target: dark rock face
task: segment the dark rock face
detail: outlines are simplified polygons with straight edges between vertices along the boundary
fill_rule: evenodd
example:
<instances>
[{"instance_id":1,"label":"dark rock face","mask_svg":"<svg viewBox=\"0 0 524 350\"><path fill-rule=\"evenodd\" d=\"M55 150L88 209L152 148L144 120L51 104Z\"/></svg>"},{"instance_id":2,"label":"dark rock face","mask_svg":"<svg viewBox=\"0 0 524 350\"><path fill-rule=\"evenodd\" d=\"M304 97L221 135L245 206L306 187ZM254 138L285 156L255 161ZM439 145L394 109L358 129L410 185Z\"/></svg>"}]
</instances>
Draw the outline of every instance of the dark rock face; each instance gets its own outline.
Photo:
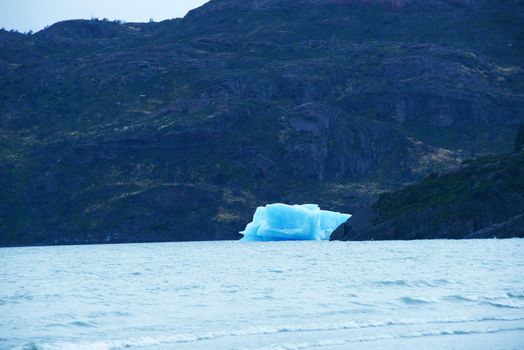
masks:
<instances>
[{"instance_id":1,"label":"dark rock face","mask_svg":"<svg viewBox=\"0 0 524 350\"><path fill-rule=\"evenodd\" d=\"M510 149L513 127L524 118L523 42L521 24L524 6L514 1L463 0L339 1L213 0L182 19L153 23L123 23L104 21L66 21L30 36L0 31L0 244L127 242L170 240L235 239L258 205L279 201L293 203L317 202L325 209L352 213L372 201L378 194L435 173L441 173L457 167L463 158Z\"/></svg>"},{"instance_id":2,"label":"dark rock face","mask_svg":"<svg viewBox=\"0 0 524 350\"><path fill-rule=\"evenodd\" d=\"M211 1L195 14L201 15L216 11L224 11L234 9L241 9L253 11L263 11L281 9L287 10L291 8L300 9L307 7L332 6L342 7L347 6L376 6L388 9L399 9L412 6L421 8L444 7L448 7L459 6L472 8L481 1L469 0L249 0L240 2L236 0L228 0L216 1Z\"/></svg>"},{"instance_id":3,"label":"dark rock face","mask_svg":"<svg viewBox=\"0 0 524 350\"><path fill-rule=\"evenodd\" d=\"M332 234L331 240L388 240L441 238L452 239L475 238L499 238L524 237L524 153L500 157L484 158L466 164L460 171L438 177L431 177L393 193L383 195L374 205L364 208Z\"/></svg>"},{"instance_id":4,"label":"dark rock face","mask_svg":"<svg viewBox=\"0 0 524 350\"><path fill-rule=\"evenodd\" d=\"M518 215L508 220L500 223L493 224L475 232L465 237L468 238L474 239L477 238L503 238L524 237L524 215Z\"/></svg>"}]
</instances>

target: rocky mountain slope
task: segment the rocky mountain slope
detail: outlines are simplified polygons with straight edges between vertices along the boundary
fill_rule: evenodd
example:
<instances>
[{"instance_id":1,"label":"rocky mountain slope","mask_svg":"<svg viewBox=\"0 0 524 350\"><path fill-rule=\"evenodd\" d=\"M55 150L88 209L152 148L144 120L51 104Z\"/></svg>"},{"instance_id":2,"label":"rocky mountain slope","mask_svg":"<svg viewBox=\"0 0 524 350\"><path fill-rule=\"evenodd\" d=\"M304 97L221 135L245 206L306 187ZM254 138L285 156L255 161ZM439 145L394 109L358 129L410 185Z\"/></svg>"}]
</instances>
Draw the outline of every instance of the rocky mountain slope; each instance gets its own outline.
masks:
<instances>
[{"instance_id":1,"label":"rocky mountain slope","mask_svg":"<svg viewBox=\"0 0 524 350\"><path fill-rule=\"evenodd\" d=\"M524 28L524 2L508 0L299 0L213 0L181 19L154 23L126 23L103 21L69 21L58 23L32 36L0 31L0 244L81 243L219 239L235 239L258 205L278 201L294 203L316 202L326 209L353 212L370 202L378 193L400 187L425 176L455 168L462 159L511 149L515 125L524 119Z\"/></svg>"},{"instance_id":2,"label":"rocky mountain slope","mask_svg":"<svg viewBox=\"0 0 524 350\"><path fill-rule=\"evenodd\" d=\"M464 163L461 169L453 173L440 176L432 176L396 192L382 194L377 202L371 206L360 210L345 224L340 227L331 237L335 240L371 240L446 238L451 239L474 238L493 238L524 237L524 152L509 155L486 157Z\"/></svg>"}]
</instances>

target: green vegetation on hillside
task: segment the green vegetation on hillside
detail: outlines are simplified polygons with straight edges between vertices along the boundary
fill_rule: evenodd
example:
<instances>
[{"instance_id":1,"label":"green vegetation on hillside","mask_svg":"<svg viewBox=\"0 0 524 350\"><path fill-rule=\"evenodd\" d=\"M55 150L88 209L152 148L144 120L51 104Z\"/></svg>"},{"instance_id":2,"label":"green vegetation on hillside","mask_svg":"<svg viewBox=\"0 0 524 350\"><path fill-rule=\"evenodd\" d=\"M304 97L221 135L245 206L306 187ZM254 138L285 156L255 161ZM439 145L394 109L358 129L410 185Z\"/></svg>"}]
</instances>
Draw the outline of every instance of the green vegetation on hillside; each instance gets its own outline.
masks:
<instances>
[{"instance_id":1,"label":"green vegetation on hillside","mask_svg":"<svg viewBox=\"0 0 524 350\"><path fill-rule=\"evenodd\" d=\"M473 200L489 200L493 195L516 194L524 195L524 153L499 156L488 156L465 162L460 170L441 176L432 176L392 193L383 193L374 207L378 213L377 222L382 222L418 210L428 208L441 208L455 204L466 203Z\"/></svg>"}]
</instances>

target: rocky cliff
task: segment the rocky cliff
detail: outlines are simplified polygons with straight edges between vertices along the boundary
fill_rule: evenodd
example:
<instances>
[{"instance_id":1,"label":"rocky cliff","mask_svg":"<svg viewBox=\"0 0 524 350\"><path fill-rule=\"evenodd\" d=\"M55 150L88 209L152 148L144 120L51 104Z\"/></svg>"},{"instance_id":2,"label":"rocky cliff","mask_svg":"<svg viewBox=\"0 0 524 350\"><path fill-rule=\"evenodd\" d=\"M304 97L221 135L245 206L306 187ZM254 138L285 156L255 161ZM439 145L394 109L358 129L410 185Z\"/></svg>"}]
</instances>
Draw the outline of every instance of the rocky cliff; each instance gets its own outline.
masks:
<instances>
[{"instance_id":1,"label":"rocky cliff","mask_svg":"<svg viewBox=\"0 0 524 350\"><path fill-rule=\"evenodd\" d=\"M462 159L512 149L511 138L516 124L524 119L524 32L522 25L524 6L518 1L457 0L349 1L317 0L292 1L260 0L213 0L183 18L159 23L125 23L93 20L61 22L31 36L0 31L0 244L98 243L216 239L235 239L258 205L279 201L293 203L317 202L325 209L352 212L372 201L377 194L456 167Z\"/></svg>"},{"instance_id":2,"label":"rocky cliff","mask_svg":"<svg viewBox=\"0 0 524 350\"><path fill-rule=\"evenodd\" d=\"M332 240L384 240L442 238L452 239L475 238L497 238L524 237L524 152L496 157L487 157L465 162L460 170L441 176L432 176L396 192L383 194L372 206L361 209L348 222L337 229L332 236Z\"/></svg>"}]
</instances>

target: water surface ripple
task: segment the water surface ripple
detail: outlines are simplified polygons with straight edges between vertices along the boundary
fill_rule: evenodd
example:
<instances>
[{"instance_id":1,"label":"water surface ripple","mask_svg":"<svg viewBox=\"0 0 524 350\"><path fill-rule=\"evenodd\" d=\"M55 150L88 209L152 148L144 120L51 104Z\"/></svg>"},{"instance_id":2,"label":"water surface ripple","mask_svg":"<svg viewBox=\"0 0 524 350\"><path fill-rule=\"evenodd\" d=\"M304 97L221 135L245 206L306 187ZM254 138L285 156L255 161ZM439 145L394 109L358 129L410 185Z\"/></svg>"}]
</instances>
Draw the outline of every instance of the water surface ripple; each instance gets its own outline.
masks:
<instances>
[{"instance_id":1,"label":"water surface ripple","mask_svg":"<svg viewBox=\"0 0 524 350\"><path fill-rule=\"evenodd\" d=\"M16 248L0 249L0 349L254 349L321 349L325 350L358 349L524 349L524 239L502 240L382 242L291 242L257 243L223 242Z\"/></svg>"}]
</instances>

